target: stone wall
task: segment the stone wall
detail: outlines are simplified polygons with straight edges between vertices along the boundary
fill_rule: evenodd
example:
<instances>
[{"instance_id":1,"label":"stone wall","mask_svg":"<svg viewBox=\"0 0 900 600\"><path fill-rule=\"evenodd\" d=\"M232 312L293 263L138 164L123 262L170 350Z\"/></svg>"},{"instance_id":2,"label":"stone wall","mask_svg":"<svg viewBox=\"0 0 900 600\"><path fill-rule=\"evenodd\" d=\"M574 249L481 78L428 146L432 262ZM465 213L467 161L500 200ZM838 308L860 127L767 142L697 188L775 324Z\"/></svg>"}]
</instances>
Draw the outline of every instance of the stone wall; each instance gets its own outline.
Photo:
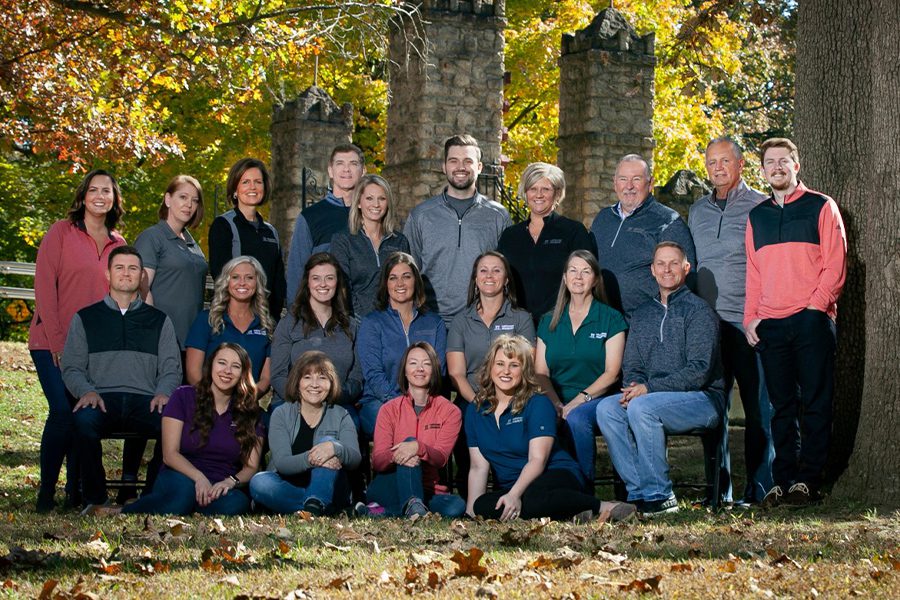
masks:
<instances>
[{"instance_id":1,"label":"stone wall","mask_svg":"<svg viewBox=\"0 0 900 600\"><path fill-rule=\"evenodd\" d=\"M559 132L557 165L565 172L567 185L566 198L560 210L568 216L589 225L599 210L615 202L613 179L616 163L625 154L638 153L651 163L655 144L652 129L655 57L653 33L640 37L619 12L613 9L600 11L589 26L572 34L563 34L560 64Z\"/></svg>"},{"instance_id":2,"label":"stone wall","mask_svg":"<svg viewBox=\"0 0 900 600\"><path fill-rule=\"evenodd\" d=\"M419 8L419 16L414 20L393 21L389 38L390 80L390 100L388 110L384 176L391 183L403 216L419 202L442 189L446 181L442 173L443 141L456 133L469 133L480 142L485 166L499 165L501 153L503 82L504 66L503 61L505 0L422 0L410 4Z\"/></svg>"},{"instance_id":3,"label":"stone wall","mask_svg":"<svg viewBox=\"0 0 900 600\"><path fill-rule=\"evenodd\" d=\"M298 96L296 100L274 107L272 121L270 126L272 191L269 219L278 230L283 250L289 248L294 222L301 209L303 171L307 168L307 203L318 201L324 194L328 185L327 164L331 149L338 144L351 142L353 111L352 105L347 103L339 107L324 89L312 86Z\"/></svg>"}]
</instances>

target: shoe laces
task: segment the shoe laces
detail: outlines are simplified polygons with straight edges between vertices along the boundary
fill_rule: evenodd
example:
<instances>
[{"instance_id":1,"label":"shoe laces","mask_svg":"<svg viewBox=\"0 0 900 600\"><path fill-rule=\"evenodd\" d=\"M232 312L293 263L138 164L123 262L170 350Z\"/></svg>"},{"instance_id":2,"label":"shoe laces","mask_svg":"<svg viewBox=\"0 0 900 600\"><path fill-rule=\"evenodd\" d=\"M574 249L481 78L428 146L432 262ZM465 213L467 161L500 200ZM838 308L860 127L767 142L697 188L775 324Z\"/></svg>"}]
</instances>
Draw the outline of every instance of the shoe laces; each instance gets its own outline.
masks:
<instances>
[{"instance_id":1,"label":"shoe laces","mask_svg":"<svg viewBox=\"0 0 900 600\"><path fill-rule=\"evenodd\" d=\"M790 488L788 493L792 493L796 491L801 493L805 495L811 495L808 486L804 483L800 482L792 485Z\"/></svg>"},{"instance_id":2,"label":"shoe laces","mask_svg":"<svg viewBox=\"0 0 900 600\"><path fill-rule=\"evenodd\" d=\"M767 498L771 496L778 498L782 497L784 495L781 486L774 486L766 495Z\"/></svg>"}]
</instances>

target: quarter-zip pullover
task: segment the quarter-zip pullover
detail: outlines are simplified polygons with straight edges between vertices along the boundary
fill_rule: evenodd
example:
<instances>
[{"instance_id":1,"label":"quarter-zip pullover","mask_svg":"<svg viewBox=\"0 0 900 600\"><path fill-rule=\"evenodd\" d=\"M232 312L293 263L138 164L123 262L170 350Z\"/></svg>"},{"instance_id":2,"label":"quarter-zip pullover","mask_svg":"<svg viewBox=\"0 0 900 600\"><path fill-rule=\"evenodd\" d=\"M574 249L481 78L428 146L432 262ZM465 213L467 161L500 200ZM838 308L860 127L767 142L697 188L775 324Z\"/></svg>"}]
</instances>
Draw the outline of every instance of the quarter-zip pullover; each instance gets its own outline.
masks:
<instances>
[{"instance_id":1,"label":"quarter-zip pullover","mask_svg":"<svg viewBox=\"0 0 900 600\"><path fill-rule=\"evenodd\" d=\"M374 309L382 264L396 251L409 253L410 247L406 237L401 232L389 233L383 237L377 251L369 237L361 230L356 235L345 232L336 233L332 239L330 252L337 260L348 279L354 314L360 319Z\"/></svg>"}]
</instances>

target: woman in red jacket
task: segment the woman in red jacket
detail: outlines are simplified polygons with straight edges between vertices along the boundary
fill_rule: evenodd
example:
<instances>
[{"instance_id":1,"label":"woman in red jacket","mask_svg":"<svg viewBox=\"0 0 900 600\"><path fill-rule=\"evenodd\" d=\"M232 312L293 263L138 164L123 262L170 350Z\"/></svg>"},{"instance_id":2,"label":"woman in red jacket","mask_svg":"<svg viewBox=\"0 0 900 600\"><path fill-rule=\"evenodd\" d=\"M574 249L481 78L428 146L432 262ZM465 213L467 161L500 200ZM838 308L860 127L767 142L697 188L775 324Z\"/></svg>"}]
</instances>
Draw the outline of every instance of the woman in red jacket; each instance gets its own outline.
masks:
<instances>
[{"instance_id":1,"label":"woman in red jacket","mask_svg":"<svg viewBox=\"0 0 900 600\"><path fill-rule=\"evenodd\" d=\"M114 248L124 245L125 241L115 229L123 213L120 188L114 177L104 170L93 170L87 174L78 186L67 218L53 224L43 238L38 251L35 276L35 310L29 333L29 348L49 409L41 441L40 462L41 480L36 507L38 512L50 512L55 506L54 493L63 461L68 455L66 493L66 506L75 507L81 505L78 471L71 452L72 410L76 400L67 391L62 380L59 361L73 315L79 310L102 299L109 289L106 277L108 256Z\"/></svg>"},{"instance_id":2,"label":"woman in red jacket","mask_svg":"<svg viewBox=\"0 0 900 600\"><path fill-rule=\"evenodd\" d=\"M441 487L437 482L439 469L446 465L461 428L461 413L453 403L441 396L440 363L434 349L426 342L417 342L408 347L402 358L398 384L404 394L384 404L378 413L374 434L373 469L378 473L367 492L367 499L383 506L387 515L413 517L435 512L446 517L456 517L465 513L465 501L459 496L441 492Z\"/></svg>"}]
</instances>

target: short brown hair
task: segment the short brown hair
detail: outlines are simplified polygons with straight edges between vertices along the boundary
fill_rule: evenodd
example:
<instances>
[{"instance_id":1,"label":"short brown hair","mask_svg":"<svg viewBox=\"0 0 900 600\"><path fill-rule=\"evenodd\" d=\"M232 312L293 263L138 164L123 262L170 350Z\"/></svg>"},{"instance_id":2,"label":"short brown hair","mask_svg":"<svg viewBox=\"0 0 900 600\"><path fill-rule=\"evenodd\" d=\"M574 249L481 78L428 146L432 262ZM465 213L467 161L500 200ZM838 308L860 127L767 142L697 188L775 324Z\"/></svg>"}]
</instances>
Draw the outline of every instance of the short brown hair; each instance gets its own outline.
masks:
<instances>
[{"instance_id":1,"label":"short brown hair","mask_svg":"<svg viewBox=\"0 0 900 600\"><path fill-rule=\"evenodd\" d=\"M683 247L676 242L672 241L662 241L656 245L652 254L652 259L654 259L658 251L663 248L672 248L676 250L681 254L682 260L687 260L687 256L685 251Z\"/></svg>"},{"instance_id":2,"label":"short brown hair","mask_svg":"<svg viewBox=\"0 0 900 600\"><path fill-rule=\"evenodd\" d=\"M477 152L477 160L480 162L482 158L482 152L477 141L473 136L466 134L458 134L446 139L444 146L444 162L446 162L450 148L456 146L470 146L475 148Z\"/></svg>"},{"instance_id":3,"label":"short brown hair","mask_svg":"<svg viewBox=\"0 0 900 600\"><path fill-rule=\"evenodd\" d=\"M319 351L307 351L301 355L291 368L287 380L284 399L288 402L301 402L299 383L303 376L309 373L320 373L325 375L331 385L326 401L329 405L334 404L341 395L341 386L334 365L327 355Z\"/></svg>"},{"instance_id":4,"label":"short brown hair","mask_svg":"<svg viewBox=\"0 0 900 600\"><path fill-rule=\"evenodd\" d=\"M191 176L187 175L178 175L171 180L165 192L158 210L158 218L162 220L167 220L169 209L165 203L165 196L174 194L178 187L184 184L188 184L192 186L196 189L198 198L198 206L192 218L186 223L186 227L193 229L200 224L204 215L203 197L202 188L198 180Z\"/></svg>"},{"instance_id":5,"label":"short brown hair","mask_svg":"<svg viewBox=\"0 0 900 600\"><path fill-rule=\"evenodd\" d=\"M416 309L422 311L426 302L425 287L420 271L414 259L410 254L403 252L394 252L385 262L380 275L379 285L376 296L376 308L379 310L386 310L389 306L389 296L387 290L387 282L391 271L399 264L406 264L410 266L414 279L415 286L413 300Z\"/></svg>"},{"instance_id":6,"label":"short brown hair","mask_svg":"<svg viewBox=\"0 0 900 600\"><path fill-rule=\"evenodd\" d=\"M789 150L791 158L796 162L799 163L799 154L797 146L788 138L769 138L760 145L759 152L760 162L764 163L765 155L768 149L775 148L784 148Z\"/></svg>"},{"instance_id":7,"label":"short brown hair","mask_svg":"<svg viewBox=\"0 0 900 600\"><path fill-rule=\"evenodd\" d=\"M406 373L406 365L408 357L412 350L417 349L421 349L425 351L432 364L432 372L428 384L428 396L437 396L441 391L441 364L434 349L428 342L421 341L411 344L402 355L398 377L398 383L399 387L402 392L408 392L409 388L409 383Z\"/></svg>"},{"instance_id":8,"label":"short brown hair","mask_svg":"<svg viewBox=\"0 0 900 600\"><path fill-rule=\"evenodd\" d=\"M259 169L262 175L264 190L263 197L259 204L260 206L265 204L270 196L271 192L271 180L265 164L260 160L253 158L243 158L234 164L231 168L229 172L226 184L226 195L233 206L237 206L236 190L244 173L248 170L255 168Z\"/></svg>"},{"instance_id":9,"label":"short brown hair","mask_svg":"<svg viewBox=\"0 0 900 600\"><path fill-rule=\"evenodd\" d=\"M333 163L335 156L340 153L355 153L359 159L362 165L365 165L365 157L361 148L351 143L343 143L335 146L332 150L329 157L329 166Z\"/></svg>"}]
</instances>

